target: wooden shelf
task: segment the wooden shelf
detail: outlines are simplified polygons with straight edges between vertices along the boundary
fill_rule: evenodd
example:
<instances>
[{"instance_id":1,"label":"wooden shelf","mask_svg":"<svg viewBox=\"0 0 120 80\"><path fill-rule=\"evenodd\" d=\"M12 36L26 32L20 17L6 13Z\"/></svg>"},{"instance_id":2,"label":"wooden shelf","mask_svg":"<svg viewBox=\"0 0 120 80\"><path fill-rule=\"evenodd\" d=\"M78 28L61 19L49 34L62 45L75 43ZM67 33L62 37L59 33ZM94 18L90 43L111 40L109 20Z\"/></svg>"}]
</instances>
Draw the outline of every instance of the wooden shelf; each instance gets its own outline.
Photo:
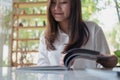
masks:
<instances>
[{"instance_id":1,"label":"wooden shelf","mask_svg":"<svg viewBox=\"0 0 120 80\"><path fill-rule=\"evenodd\" d=\"M19 51L11 51L15 53L15 52L19 52L23 53L26 52L30 53L35 52L35 53L40 51L36 50L33 50L29 51L31 50L21 51L17 50Z\"/></svg>"},{"instance_id":2,"label":"wooden shelf","mask_svg":"<svg viewBox=\"0 0 120 80\"><path fill-rule=\"evenodd\" d=\"M18 17L21 19L25 19L36 18L46 18L46 14L17 14L13 16Z\"/></svg>"},{"instance_id":3,"label":"wooden shelf","mask_svg":"<svg viewBox=\"0 0 120 80\"><path fill-rule=\"evenodd\" d=\"M30 38L32 39L28 38L26 39L14 39L12 40L19 41L39 41L39 38Z\"/></svg>"},{"instance_id":4,"label":"wooden shelf","mask_svg":"<svg viewBox=\"0 0 120 80\"><path fill-rule=\"evenodd\" d=\"M15 26L14 29L43 29L47 26Z\"/></svg>"},{"instance_id":5,"label":"wooden shelf","mask_svg":"<svg viewBox=\"0 0 120 80\"><path fill-rule=\"evenodd\" d=\"M13 66L29 66L36 65L38 64L32 63L13 63Z\"/></svg>"},{"instance_id":6,"label":"wooden shelf","mask_svg":"<svg viewBox=\"0 0 120 80\"><path fill-rule=\"evenodd\" d=\"M35 65L34 63L36 62L31 63L27 62L28 63L20 63L18 62L23 62L18 58L20 57L19 54L25 54L23 53L27 52L27 54L32 54L32 53L36 55L38 52L38 50L36 49L32 50L34 49L30 49L28 48L30 47L25 47L29 49L28 50L21 50L20 51L19 46L22 42L23 45L25 42L32 43L36 42L35 43L35 44L32 44L32 46L35 46L38 48L39 47L38 45L36 46L36 43L40 41L38 40L40 39L39 36L33 37L32 39L32 36L28 36L28 38L23 35L26 34L27 36L27 33L32 35L32 34L36 35L40 35L38 34L42 32L41 31L45 29L46 26L37 26L38 21L35 20L37 19L39 20L41 25L46 25L46 20L47 22L46 17L47 19L46 13L45 9L48 9L47 8L47 0L46 1L42 1L30 2L32 1L26 2L21 2L21 0L20 0L16 2L14 2L14 0L12 0L13 2L12 7L12 25L11 42L11 49L10 56L11 54L10 61L12 67L14 66L18 67L16 66L26 66ZM46 8L44 9L40 9L42 8ZM27 23L29 22L30 24ZM30 30L29 32L27 31ZM26 25L27 24L29 25ZM22 26L19 26L20 25ZM31 33L32 32L34 33ZM22 36L24 37L21 37Z\"/></svg>"},{"instance_id":7,"label":"wooden shelf","mask_svg":"<svg viewBox=\"0 0 120 80\"><path fill-rule=\"evenodd\" d=\"M18 65L29 65L27 66L32 65L37 65L33 63L25 63L19 64L21 63L17 64Z\"/></svg>"},{"instance_id":8,"label":"wooden shelf","mask_svg":"<svg viewBox=\"0 0 120 80\"><path fill-rule=\"evenodd\" d=\"M37 2L14 2L14 6L18 8L22 8L35 7L46 6L47 4L47 2L45 1L41 1Z\"/></svg>"}]
</instances>

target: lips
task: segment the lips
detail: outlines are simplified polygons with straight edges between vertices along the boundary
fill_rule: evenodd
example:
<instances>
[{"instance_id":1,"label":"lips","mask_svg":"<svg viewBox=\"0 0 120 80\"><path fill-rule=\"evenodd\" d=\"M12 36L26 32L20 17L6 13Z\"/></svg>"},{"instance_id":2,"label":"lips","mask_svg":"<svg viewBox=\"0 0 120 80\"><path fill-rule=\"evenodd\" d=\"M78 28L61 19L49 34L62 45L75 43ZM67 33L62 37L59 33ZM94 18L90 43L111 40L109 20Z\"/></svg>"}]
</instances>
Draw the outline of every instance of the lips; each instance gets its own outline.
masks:
<instances>
[{"instance_id":1,"label":"lips","mask_svg":"<svg viewBox=\"0 0 120 80\"><path fill-rule=\"evenodd\" d=\"M55 13L55 15L60 15L64 13L62 13Z\"/></svg>"},{"instance_id":2,"label":"lips","mask_svg":"<svg viewBox=\"0 0 120 80\"><path fill-rule=\"evenodd\" d=\"M63 15L63 13L55 13L55 16L59 16Z\"/></svg>"}]
</instances>

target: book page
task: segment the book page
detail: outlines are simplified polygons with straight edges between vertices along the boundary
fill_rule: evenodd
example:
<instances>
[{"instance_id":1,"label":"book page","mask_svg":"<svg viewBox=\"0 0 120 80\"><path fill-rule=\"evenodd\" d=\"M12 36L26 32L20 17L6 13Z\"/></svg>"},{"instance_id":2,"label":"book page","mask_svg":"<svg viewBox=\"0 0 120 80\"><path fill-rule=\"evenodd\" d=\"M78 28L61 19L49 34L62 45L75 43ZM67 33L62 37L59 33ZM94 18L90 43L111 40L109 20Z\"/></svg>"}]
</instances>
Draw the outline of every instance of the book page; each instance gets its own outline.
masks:
<instances>
[{"instance_id":1,"label":"book page","mask_svg":"<svg viewBox=\"0 0 120 80\"><path fill-rule=\"evenodd\" d=\"M17 70L41 70L39 71L44 70L66 70L68 69L64 66L36 66L32 67L25 67L17 68Z\"/></svg>"}]
</instances>

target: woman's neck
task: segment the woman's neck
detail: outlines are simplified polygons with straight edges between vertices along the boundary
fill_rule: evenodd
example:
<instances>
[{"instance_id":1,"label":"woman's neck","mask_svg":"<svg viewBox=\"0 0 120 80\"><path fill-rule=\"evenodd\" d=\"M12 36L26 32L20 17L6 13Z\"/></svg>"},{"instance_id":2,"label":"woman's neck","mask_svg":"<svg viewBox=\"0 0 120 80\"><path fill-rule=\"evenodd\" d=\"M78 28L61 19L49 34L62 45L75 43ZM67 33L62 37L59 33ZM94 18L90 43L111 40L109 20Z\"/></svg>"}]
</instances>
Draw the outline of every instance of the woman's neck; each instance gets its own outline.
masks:
<instances>
[{"instance_id":1,"label":"woman's neck","mask_svg":"<svg viewBox=\"0 0 120 80\"><path fill-rule=\"evenodd\" d=\"M67 34L68 34L68 32L69 22L67 21L63 21L65 22L60 22L59 25L60 29Z\"/></svg>"}]
</instances>

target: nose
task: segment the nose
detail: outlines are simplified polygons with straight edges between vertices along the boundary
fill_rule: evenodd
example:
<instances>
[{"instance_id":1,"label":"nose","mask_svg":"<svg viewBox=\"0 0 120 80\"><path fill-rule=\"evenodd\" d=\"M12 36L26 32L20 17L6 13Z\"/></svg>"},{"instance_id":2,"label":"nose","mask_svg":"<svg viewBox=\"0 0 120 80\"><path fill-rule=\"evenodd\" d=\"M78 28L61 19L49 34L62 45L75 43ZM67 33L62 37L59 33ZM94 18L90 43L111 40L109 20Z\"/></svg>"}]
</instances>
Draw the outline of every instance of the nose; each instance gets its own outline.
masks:
<instances>
[{"instance_id":1,"label":"nose","mask_svg":"<svg viewBox=\"0 0 120 80\"><path fill-rule=\"evenodd\" d=\"M54 8L56 10L60 9L60 4L57 3Z\"/></svg>"}]
</instances>

